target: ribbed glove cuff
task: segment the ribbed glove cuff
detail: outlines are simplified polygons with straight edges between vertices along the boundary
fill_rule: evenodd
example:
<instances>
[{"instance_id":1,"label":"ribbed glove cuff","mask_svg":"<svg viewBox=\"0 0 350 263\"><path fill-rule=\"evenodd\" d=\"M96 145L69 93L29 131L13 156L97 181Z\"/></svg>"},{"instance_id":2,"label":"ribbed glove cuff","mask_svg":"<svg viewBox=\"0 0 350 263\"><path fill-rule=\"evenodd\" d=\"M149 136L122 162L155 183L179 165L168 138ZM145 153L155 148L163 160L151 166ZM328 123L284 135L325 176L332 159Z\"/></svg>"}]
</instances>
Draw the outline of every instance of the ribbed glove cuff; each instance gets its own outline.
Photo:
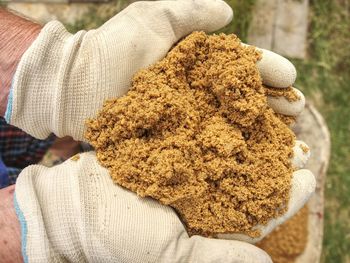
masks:
<instances>
[{"instance_id":1,"label":"ribbed glove cuff","mask_svg":"<svg viewBox=\"0 0 350 263\"><path fill-rule=\"evenodd\" d=\"M84 238L85 234L83 227L85 221L81 220L80 209L81 205L79 193L80 188L78 180L79 166L70 164L75 161L67 161L57 169L51 169L43 166L35 165L30 166L24 169L18 179L16 184L15 199L15 208L21 226L22 246L22 254L25 262L34 262L38 263L45 262L84 262L83 247L81 245L86 243Z\"/></svg>"},{"instance_id":2,"label":"ribbed glove cuff","mask_svg":"<svg viewBox=\"0 0 350 263\"><path fill-rule=\"evenodd\" d=\"M46 24L36 39L22 57L19 64L14 77L7 112L7 121L11 124L20 128L35 137L41 139L45 139L52 132L59 136L64 136L62 129L63 117L66 105L67 89L65 85L69 77L69 73L78 51L82 39L86 32L82 31L74 35L69 33L59 21L53 21Z\"/></svg>"}]
</instances>

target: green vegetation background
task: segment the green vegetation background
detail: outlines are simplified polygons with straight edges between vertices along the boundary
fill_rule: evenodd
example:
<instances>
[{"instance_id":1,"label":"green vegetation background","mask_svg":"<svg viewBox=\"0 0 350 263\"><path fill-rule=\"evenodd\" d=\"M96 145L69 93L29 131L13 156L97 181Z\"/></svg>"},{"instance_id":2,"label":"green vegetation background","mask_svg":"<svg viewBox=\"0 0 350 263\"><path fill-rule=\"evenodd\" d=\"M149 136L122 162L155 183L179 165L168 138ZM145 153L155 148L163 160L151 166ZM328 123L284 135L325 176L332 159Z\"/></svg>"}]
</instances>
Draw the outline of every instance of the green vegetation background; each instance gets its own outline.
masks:
<instances>
[{"instance_id":1,"label":"green vegetation background","mask_svg":"<svg viewBox=\"0 0 350 263\"><path fill-rule=\"evenodd\" d=\"M325 223L322 262L350 262L350 108L349 104L350 100L350 0L310 0L310 9L308 43L308 58L304 60L292 60L298 71L296 86L302 90L321 112L327 121L331 134L332 149L330 165L326 182ZM240 1L236 0L226 0L233 8L235 15L233 22L221 31L227 33L235 33L245 42L255 0ZM82 28L98 26L104 22L110 14L103 18L91 9L91 15L73 25L68 25L72 32ZM122 0L122 6L126 5L128 1Z\"/></svg>"},{"instance_id":2,"label":"green vegetation background","mask_svg":"<svg viewBox=\"0 0 350 263\"><path fill-rule=\"evenodd\" d=\"M309 59L293 61L297 67L298 75L297 84L316 105L325 118L331 133L331 139L332 147L330 165L327 176L326 188L324 237L323 262L350 262L350 135L350 0L312 0L311 5L309 32Z\"/></svg>"}]
</instances>

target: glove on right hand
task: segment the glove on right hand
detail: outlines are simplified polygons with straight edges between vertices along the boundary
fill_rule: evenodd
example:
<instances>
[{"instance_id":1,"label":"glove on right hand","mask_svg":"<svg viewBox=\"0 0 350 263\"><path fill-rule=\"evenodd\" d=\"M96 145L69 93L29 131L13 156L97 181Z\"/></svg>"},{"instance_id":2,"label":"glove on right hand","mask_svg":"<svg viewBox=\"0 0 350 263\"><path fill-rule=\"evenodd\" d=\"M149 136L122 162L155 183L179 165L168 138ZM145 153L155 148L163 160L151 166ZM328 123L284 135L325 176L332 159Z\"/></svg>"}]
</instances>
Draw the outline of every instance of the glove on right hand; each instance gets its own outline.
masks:
<instances>
[{"instance_id":1,"label":"glove on right hand","mask_svg":"<svg viewBox=\"0 0 350 263\"><path fill-rule=\"evenodd\" d=\"M79 160L68 160L62 164L51 168L35 165L24 169L17 181L15 196L19 218L22 226L22 237L23 257L29 262L118 262L133 263L144 262L169 263L173 262L208 263L253 262L260 263L271 262L269 256L262 250L252 245L240 241L213 239L196 236L189 237L183 225L173 209L149 198L142 198L131 192L119 186L114 184L107 170L98 164L95 153L89 152L80 155Z\"/></svg>"}]
</instances>

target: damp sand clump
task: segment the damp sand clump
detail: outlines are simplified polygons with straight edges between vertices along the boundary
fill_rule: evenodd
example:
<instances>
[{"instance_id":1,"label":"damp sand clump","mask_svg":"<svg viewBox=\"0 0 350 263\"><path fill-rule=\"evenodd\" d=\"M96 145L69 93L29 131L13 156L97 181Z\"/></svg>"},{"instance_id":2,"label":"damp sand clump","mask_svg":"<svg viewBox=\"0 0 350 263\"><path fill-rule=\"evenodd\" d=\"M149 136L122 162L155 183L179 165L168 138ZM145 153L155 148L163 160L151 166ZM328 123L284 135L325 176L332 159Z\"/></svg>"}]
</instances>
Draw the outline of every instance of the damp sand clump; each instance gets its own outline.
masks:
<instances>
[{"instance_id":1,"label":"damp sand clump","mask_svg":"<svg viewBox=\"0 0 350 263\"><path fill-rule=\"evenodd\" d=\"M190 235L195 234L211 236L221 233L242 233L255 237L261 233L254 228L258 224L265 224L271 219L285 212L289 198L290 186L293 169L291 165L295 136L285 123L273 111L267 104L267 95L256 65L262 55L253 47L243 46L235 35L207 35L202 32L194 32L175 46L164 59L134 75L131 88L123 97L107 100L96 118L87 121L86 137L96 150L97 158L101 165L108 169L114 182L144 197L151 197L166 205L170 205L178 212Z\"/></svg>"},{"instance_id":2,"label":"damp sand clump","mask_svg":"<svg viewBox=\"0 0 350 263\"><path fill-rule=\"evenodd\" d=\"M292 263L296 261L297 257L301 255L305 250L308 240L308 207L306 206L299 211L294 216L278 227L260 242L256 245L268 253L271 257L274 263Z\"/></svg>"}]
</instances>

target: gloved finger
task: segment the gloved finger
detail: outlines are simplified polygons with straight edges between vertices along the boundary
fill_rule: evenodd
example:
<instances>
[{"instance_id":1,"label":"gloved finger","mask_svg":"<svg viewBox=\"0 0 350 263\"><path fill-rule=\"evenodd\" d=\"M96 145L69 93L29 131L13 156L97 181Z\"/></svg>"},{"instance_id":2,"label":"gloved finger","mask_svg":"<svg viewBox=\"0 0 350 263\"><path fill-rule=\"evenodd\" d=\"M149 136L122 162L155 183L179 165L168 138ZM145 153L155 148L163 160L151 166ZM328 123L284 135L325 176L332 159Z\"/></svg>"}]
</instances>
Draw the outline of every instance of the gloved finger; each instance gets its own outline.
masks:
<instances>
[{"instance_id":1,"label":"gloved finger","mask_svg":"<svg viewBox=\"0 0 350 263\"><path fill-rule=\"evenodd\" d=\"M264 84L268 86L279 88L284 88L289 87L293 85L296 79L296 70L293 64L287 59L271 51L263 49L257 48L258 50L262 52L262 58L257 62L257 66L261 75Z\"/></svg>"},{"instance_id":2,"label":"gloved finger","mask_svg":"<svg viewBox=\"0 0 350 263\"><path fill-rule=\"evenodd\" d=\"M255 48L262 53L262 58L257 62L257 66L261 75L263 83L268 86L278 88L285 88L289 87L293 85L296 79L297 74L294 66L289 60L278 54L268 50L256 47ZM245 46L251 46L247 44L241 43Z\"/></svg>"},{"instance_id":3,"label":"gloved finger","mask_svg":"<svg viewBox=\"0 0 350 263\"><path fill-rule=\"evenodd\" d=\"M210 32L215 31L227 25L233 19L233 12L230 6L221 0L179 0L175 1L142 1L133 3L113 18L109 23L113 20L120 18L130 17L133 23L145 27L158 34L167 37L172 36L174 41L174 42L194 31L201 31Z\"/></svg>"},{"instance_id":4,"label":"gloved finger","mask_svg":"<svg viewBox=\"0 0 350 263\"><path fill-rule=\"evenodd\" d=\"M298 100L294 101L290 101L286 98L282 96L280 97L271 96L267 96L267 101L269 106L277 113L278 113L289 116L297 116L301 113L305 106L305 98L302 92L295 88L292 88L296 94L299 98Z\"/></svg>"},{"instance_id":5,"label":"gloved finger","mask_svg":"<svg viewBox=\"0 0 350 263\"><path fill-rule=\"evenodd\" d=\"M293 177L292 179L291 186L290 199L288 205L288 210L284 214L279 217L275 219L270 220L267 225L260 225L256 228L261 230L261 236L257 238L253 238L243 234L222 234L218 235L218 238L235 240L246 241L244 242L254 243L258 242L275 229L279 225L286 221L302 208L312 195L314 193L316 186L316 181L314 176L310 170L305 169L301 169L293 173Z\"/></svg>"},{"instance_id":6,"label":"gloved finger","mask_svg":"<svg viewBox=\"0 0 350 263\"><path fill-rule=\"evenodd\" d=\"M233 240L226 240L214 239L206 238L198 236L192 236L190 239L190 243L193 248L192 251L192 259L188 262L196 262L209 263L224 262L231 263L235 262L250 263L271 263L272 261L268 254L264 251L259 248L247 243Z\"/></svg>"},{"instance_id":7,"label":"gloved finger","mask_svg":"<svg viewBox=\"0 0 350 263\"><path fill-rule=\"evenodd\" d=\"M292 160L292 166L296 169L300 169L304 167L308 160L311 154L309 148L305 142L298 140L295 141L295 145L293 148L294 154Z\"/></svg>"}]
</instances>

